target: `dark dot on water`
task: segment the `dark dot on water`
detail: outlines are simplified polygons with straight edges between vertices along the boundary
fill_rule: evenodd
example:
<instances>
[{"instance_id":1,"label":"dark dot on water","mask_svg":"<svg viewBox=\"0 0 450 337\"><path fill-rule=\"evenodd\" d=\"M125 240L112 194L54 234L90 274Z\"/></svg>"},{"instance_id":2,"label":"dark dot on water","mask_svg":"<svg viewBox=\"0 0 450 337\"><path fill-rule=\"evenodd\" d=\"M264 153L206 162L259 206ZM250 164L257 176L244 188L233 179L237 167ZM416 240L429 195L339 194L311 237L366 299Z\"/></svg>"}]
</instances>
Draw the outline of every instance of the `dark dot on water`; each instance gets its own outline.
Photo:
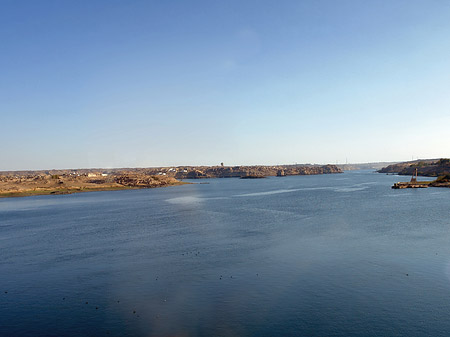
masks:
<instances>
[{"instance_id":1,"label":"dark dot on water","mask_svg":"<svg viewBox=\"0 0 450 337\"><path fill-rule=\"evenodd\" d=\"M65 300L65 298L62 299Z\"/></svg>"},{"instance_id":2,"label":"dark dot on water","mask_svg":"<svg viewBox=\"0 0 450 337\"><path fill-rule=\"evenodd\" d=\"M88 302L85 302L85 304L88 304Z\"/></svg>"},{"instance_id":3,"label":"dark dot on water","mask_svg":"<svg viewBox=\"0 0 450 337\"><path fill-rule=\"evenodd\" d=\"M133 313L134 314L137 312L134 310Z\"/></svg>"},{"instance_id":4,"label":"dark dot on water","mask_svg":"<svg viewBox=\"0 0 450 337\"><path fill-rule=\"evenodd\" d=\"M9 292L5 291L5 295L6 294Z\"/></svg>"},{"instance_id":5,"label":"dark dot on water","mask_svg":"<svg viewBox=\"0 0 450 337\"><path fill-rule=\"evenodd\" d=\"M406 275L407 276L409 276L408 272Z\"/></svg>"},{"instance_id":6,"label":"dark dot on water","mask_svg":"<svg viewBox=\"0 0 450 337\"><path fill-rule=\"evenodd\" d=\"M118 303L120 303L119 299L117 302Z\"/></svg>"},{"instance_id":7,"label":"dark dot on water","mask_svg":"<svg viewBox=\"0 0 450 337\"><path fill-rule=\"evenodd\" d=\"M94 308L97 310L98 310L98 307Z\"/></svg>"}]
</instances>

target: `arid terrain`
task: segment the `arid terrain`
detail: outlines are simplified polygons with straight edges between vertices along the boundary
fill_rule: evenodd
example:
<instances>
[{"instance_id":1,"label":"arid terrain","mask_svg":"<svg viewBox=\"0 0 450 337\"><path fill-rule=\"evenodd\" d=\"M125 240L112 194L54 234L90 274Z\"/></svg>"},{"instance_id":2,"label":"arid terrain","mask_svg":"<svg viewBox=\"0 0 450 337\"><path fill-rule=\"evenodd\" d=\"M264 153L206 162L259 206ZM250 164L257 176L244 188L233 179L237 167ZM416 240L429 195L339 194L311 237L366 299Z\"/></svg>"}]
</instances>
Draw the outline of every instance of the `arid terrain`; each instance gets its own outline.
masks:
<instances>
[{"instance_id":1,"label":"arid terrain","mask_svg":"<svg viewBox=\"0 0 450 337\"><path fill-rule=\"evenodd\" d=\"M161 187L184 184L180 179L221 178L229 178L233 177L244 178L256 178L268 176L305 175L336 173L342 173L340 169L333 165L286 165L284 166L236 166L232 167L218 166L196 166L145 168L111 169L79 169L35 171L18 171L0 172L0 197L11 197L50 194L66 194L80 192L114 190Z\"/></svg>"},{"instance_id":2,"label":"arid terrain","mask_svg":"<svg viewBox=\"0 0 450 337\"><path fill-rule=\"evenodd\" d=\"M66 194L80 192L98 191L128 189L161 187L184 184L172 177L162 176L154 176L124 171L109 174L99 172L79 173L75 172L56 173L34 172L0 175L0 197L8 197L38 195L49 194Z\"/></svg>"},{"instance_id":3,"label":"arid terrain","mask_svg":"<svg viewBox=\"0 0 450 337\"><path fill-rule=\"evenodd\" d=\"M257 165L253 166L201 166L169 167L142 169L136 169L137 171L141 171L147 174L158 175L164 175L181 179L221 178L236 178L255 177L301 175L312 175L321 174L342 173L341 169L334 165L282 165L270 166Z\"/></svg>"},{"instance_id":4,"label":"arid terrain","mask_svg":"<svg viewBox=\"0 0 450 337\"><path fill-rule=\"evenodd\" d=\"M436 187L450 187L450 159L441 158L443 159L420 160L409 162L398 163L393 165L388 166L379 170L378 173L394 174L412 176L417 172L417 176L438 177L434 180L429 182L418 182L423 187L427 186ZM408 185L405 183L399 183L405 186Z\"/></svg>"},{"instance_id":5,"label":"arid terrain","mask_svg":"<svg viewBox=\"0 0 450 337\"><path fill-rule=\"evenodd\" d=\"M434 159L420 160L409 162L398 163L393 165L390 165L379 170L378 173L393 173L401 175L413 175L417 168L417 174L420 176L439 177L450 173L450 159L446 159Z\"/></svg>"}]
</instances>

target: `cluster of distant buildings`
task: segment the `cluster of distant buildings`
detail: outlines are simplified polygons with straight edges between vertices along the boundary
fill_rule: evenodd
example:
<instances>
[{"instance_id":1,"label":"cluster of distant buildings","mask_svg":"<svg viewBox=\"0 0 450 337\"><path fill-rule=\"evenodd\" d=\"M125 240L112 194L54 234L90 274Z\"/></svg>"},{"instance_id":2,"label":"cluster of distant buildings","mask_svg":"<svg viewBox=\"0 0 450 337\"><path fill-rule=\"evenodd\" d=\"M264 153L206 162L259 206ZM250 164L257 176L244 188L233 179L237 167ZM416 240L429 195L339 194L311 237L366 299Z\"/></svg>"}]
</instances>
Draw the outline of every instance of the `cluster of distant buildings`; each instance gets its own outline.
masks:
<instances>
[{"instance_id":1,"label":"cluster of distant buildings","mask_svg":"<svg viewBox=\"0 0 450 337\"><path fill-rule=\"evenodd\" d=\"M167 175L169 173L174 173L180 172L187 173L188 171L187 169L183 168L169 168L168 170L164 171L160 171L156 174L159 175Z\"/></svg>"}]
</instances>

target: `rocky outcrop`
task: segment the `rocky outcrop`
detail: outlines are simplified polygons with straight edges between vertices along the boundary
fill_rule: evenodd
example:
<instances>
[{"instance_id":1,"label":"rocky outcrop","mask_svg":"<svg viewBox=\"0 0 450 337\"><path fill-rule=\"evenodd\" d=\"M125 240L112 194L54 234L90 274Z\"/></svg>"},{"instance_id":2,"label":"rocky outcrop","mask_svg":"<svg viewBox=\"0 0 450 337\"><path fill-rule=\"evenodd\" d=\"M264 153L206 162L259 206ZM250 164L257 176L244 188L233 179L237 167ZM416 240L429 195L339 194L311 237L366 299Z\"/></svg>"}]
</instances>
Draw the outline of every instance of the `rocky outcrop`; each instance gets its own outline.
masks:
<instances>
[{"instance_id":1,"label":"rocky outcrop","mask_svg":"<svg viewBox=\"0 0 450 337\"><path fill-rule=\"evenodd\" d=\"M431 160L401 163L389 166L378 171L381 173L396 173L400 175L407 175L414 176L416 171L418 176L439 177L433 181L418 181L413 177L410 182L398 182L391 187L395 189L408 188L422 188L430 186L433 187L450 187L450 159L440 159L438 160Z\"/></svg>"},{"instance_id":2,"label":"rocky outcrop","mask_svg":"<svg viewBox=\"0 0 450 337\"><path fill-rule=\"evenodd\" d=\"M114 177L114 182L118 184L123 186L143 188L156 187L166 186L175 184L178 181L174 178L170 177L150 176L139 174L128 173L126 174L122 174Z\"/></svg>"},{"instance_id":3,"label":"rocky outcrop","mask_svg":"<svg viewBox=\"0 0 450 337\"><path fill-rule=\"evenodd\" d=\"M430 184L430 186L437 187L450 187L450 174L447 173L438 177L437 179Z\"/></svg>"},{"instance_id":4,"label":"rocky outcrop","mask_svg":"<svg viewBox=\"0 0 450 337\"><path fill-rule=\"evenodd\" d=\"M33 179L43 181L54 181L51 179L62 179L66 181L82 180L89 181L96 184L107 182L114 182L114 179L122 175L127 175L131 177L133 175L167 177L178 179L224 178L239 178L247 176L278 176L327 174L342 173L343 171L335 165L308 165L279 165L271 166L265 165L243 166L189 166L167 167L143 168L103 169L50 170L42 171L0 172L0 182L3 177L15 177L15 179ZM124 178L119 178L124 182Z\"/></svg>"},{"instance_id":5,"label":"rocky outcrop","mask_svg":"<svg viewBox=\"0 0 450 337\"><path fill-rule=\"evenodd\" d=\"M401 175L413 175L416 169L419 176L423 176L438 177L450 173L450 159L442 159L436 160L423 160L411 162L407 162L390 165L378 171L380 173L393 173Z\"/></svg>"},{"instance_id":6,"label":"rocky outcrop","mask_svg":"<svg viewBox=\"0 0 450 337\"><path fill-rule=\"evenodd\" d=\"M171 176L177 179L190 179L213 178L240 178L250 176L278 176L301 175L310 175L323 174L342 173L341 169L334 165L288 165L266 166L234 166L230 167L224 166L209 166L187 167L171 167L173 168L164 167L144 170L148 173L146 174Z\"/></svg>"},{"instance_id":7,"label":"rocky outcrop","mask_svg":"<svg viewBox=\"0 0 450 337\"><path fill-rule=\"evenodd\" d=\"M31 195L54 194L66 194L79 192L92 191L115 190L131 188L147 188L160 187L183 184L173 177L161 176L153 176L134 172L120 171L109 174L92 174L76 173L76 174L64 172L48 174L44 173L39 173L35 175L28 173L24 175L19 174L7 175L0 175L0 197L25 196Z\"/></svg>"},{"instance_id":8,"label":"rocky outcrop","mask_svg":"<svg viewBox=\"0 0 450 337\"><path fill-rule=\"evenodd\" d=\"M114 190L128 188L141 188L160 187L181 184L180 179L225 178L257 178L269 176L308 175L338 173L343 172L334 165L288 165L266 166L238 166L228 167L222 166L195 166L148 168L111 169L87 169L65 170L32 171L12 172L0 172L0 197L11 196L19 196L45 194L62 194L89 191Z\"/></svg>"}]
</instances>

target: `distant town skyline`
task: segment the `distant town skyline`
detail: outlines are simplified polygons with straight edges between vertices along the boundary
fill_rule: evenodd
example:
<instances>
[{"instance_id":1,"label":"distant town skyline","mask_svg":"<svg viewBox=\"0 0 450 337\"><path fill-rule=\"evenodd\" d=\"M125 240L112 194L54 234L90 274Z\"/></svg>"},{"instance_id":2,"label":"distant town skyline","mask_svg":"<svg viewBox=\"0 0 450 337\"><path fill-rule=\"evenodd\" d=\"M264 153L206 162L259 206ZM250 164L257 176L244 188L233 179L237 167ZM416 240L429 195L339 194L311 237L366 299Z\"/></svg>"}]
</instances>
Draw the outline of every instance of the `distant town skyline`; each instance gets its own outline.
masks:
<instances>
[{"instance_id":1,"label":"distant town skyline","mask_svg":"<svg viewBox=\"0 0 450 337\"><path fill-rule=\"evenodd\" d=\"M333 164L404 161L414 159L450 157L450 19L450 2L442 0L425 1L411 0L362 2L355 0L333 1L191 1L18 1L2 0L0 4L0 38L2 49L0 56L0 102L1 124L0 170L25 170L79 168L146 167L190 165L264 165L302 163Z\"/></svg>"}]
</instances>

